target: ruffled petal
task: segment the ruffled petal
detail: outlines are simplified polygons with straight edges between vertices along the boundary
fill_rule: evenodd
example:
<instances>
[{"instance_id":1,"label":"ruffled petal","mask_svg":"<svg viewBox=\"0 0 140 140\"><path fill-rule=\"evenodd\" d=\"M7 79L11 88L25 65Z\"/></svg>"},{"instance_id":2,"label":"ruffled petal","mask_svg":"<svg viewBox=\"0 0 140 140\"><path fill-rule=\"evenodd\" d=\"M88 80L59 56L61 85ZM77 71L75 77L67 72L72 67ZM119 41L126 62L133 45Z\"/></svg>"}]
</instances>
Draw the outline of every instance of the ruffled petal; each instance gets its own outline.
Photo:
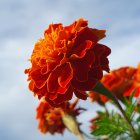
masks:
<instances>
[{"instance_id":1,"label":"ruffled petal","mask_svg":"<svg viewBox=\"0 0 140 140\"><path fill-rule=\"evenodd\" d=\"M104 30L92 29L93 33L97 36L98 40L98 41L105 37L106 35L105 34L106 30Z\"/></svg>"},{"instance_id":2,"label":"ruffled petal","mask_svg":"<svg viewBox=\"0 0 140 140\"><path fill-rule=\"evenodd\" d=\"M64 106L64 102L69 101L67 100L71 100L73 93L73 88L70 86L66 92L64 93L66 94L58 94L57 98L56 98L52 100L48 98L45 98L47 102L48 102L52 105L50 106L59 107Z\"/></svg>"},{"instance_id":3,"label":"ruffled petal","mask_svg":"<svg viewBox=\"0 0 140 140\"><path fill-rule=\"evenodd\" d=\"M93 50L95 54L95 60L93 64L93 67L99 67L103 70L107 70L105 71L109 72L109 64L108 66L109 62L107 57L111 52L111 51L107 46L100 44L98 44L94 46L93 49Z\"/></svg>"},{"instance_id":4,"label":"ruffled petal","mask_svg":"<svg viewBox=\"0 0 140 140\"><path fill-rule=\"evenodd\" d=\"M88 96L85 92L86 91L82 91L80 90L74 89L74 92L78 99L79 98L83 100L86 100Z\"/></svg>"},{"instance_id":5,"label":"ruffled petal","mask_svg":"<svg viewBox=\"0 0 140 140\"><path fill-rule=\"evenodd\" d=\"M84 82L80 82L74 78L72 80L72 86L77 89L85 91L89 91L97 84L98 80L95 79L95 80L89 78L88 80Z\"/></svg>"},{"instance_id":6,"label":"ruffled petal","mask_svg":"<svg viewBox=\"0 0 140 140\"><path fill-rule=\"evenodd\" d=\"M55 71L52 71L48 78L47 83L48 91L51 93L57 92L58 93L63 93L67 90L67 86L72 78L73 74L73 71L71 67L70 63L66 63L62 65L57 67L57 68L53 70Z\"/></svg>"},{"instance_id":7,"label":"ruffled petal","mask_svg":"<svg viewBox=\"0 0 140 140\"><path fill-rule=\"evenodd\" d=\"M31 78L34 80L36 87L40 89L41 88L46 84L49 73L45 74L42 75L41 73L41 69L37 69L37 70L31 72Z\"/></svg>"},{"instance_id":8,"label":"ruffled petal","mask_svg":"<svg viewBox=\"0 0 140 140\"><path fill-rule=\"evenodd\" d=\"M75 80L76 78L79 82L83 82L88 80L88 75L89 69L90 69L93 62L95 58L94 56L95 56L93 51L89 51L87 52L85 57L81 59L72 59L71 62L73 68L74 74Z\"/></svg>"},{"instance_id":9,"label":"ruffled petal","mask_svg":"<svg viewBox=\"0 0 140 140\"><path fill-rule=\"evenodd\" d=\"M58 28L62 27L62 24L50 24L48 29L46 31L45 29L44 36L47 36L45 35L50 34L56 30Z\"/></svg>"},{"instance_id":10,"label":"ruffled petal","mask_svg":"<svg viewBox=\"0 0 140 140\"><path fill-rule=\"evenodd\" d=\"M77 57L81 58L85 56L87 50L91 48L93 44L93 42L89 40L87 40L78 46L76 48L73 52L74 53L70 56L73 57Z\"/></svg>"}]
</instances>

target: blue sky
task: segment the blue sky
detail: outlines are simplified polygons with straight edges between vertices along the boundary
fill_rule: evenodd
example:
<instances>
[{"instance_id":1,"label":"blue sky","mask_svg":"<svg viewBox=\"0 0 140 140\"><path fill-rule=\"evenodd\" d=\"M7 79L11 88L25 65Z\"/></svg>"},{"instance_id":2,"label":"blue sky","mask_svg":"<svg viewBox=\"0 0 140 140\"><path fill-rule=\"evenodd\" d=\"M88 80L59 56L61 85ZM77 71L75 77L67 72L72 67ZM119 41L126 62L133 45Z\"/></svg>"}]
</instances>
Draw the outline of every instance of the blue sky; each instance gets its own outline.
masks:
<instances>
[{"instance_id":1,"label":"blue sky","mask_svg":"<svg viewBox=\"0 0 140 140\"><path fill-rule=\"evenodd\" d=\"M28 75L24 75L23 71L30 66L28 59L32 51L34 44L39 38L43 37L43 31L47 28L50 23L57 23L61 22L65 25L71 24L75 20L81 17L89 20L89 26L94 28L103 29L107 29L107 37L101 41L112 49L112 52L109 58L110 62L110 68L112 69L127 65L136 66L140 60L140 0L119 0L115 1L111 0L41 0L0 0L0 65L0 113L0 140L43 140L47 139L52 140L57 140L66 139L68 140L75 139L75 137L67 132L63 137L58 135L54 137L47 135L42 135L37 129L37 122L35 119L35 109L38 103L37 99L33 97L32 93L28 89L26 80ZM83 114L79 119L86 122L93 114L94 116L94 111L97 107L97 105L91 105L88 101L84 102L83 100L82 104L86 107L91 106L89 112ZM88 122L83 127L84 130L88 130Z\"/></svg>"}]
</instances>

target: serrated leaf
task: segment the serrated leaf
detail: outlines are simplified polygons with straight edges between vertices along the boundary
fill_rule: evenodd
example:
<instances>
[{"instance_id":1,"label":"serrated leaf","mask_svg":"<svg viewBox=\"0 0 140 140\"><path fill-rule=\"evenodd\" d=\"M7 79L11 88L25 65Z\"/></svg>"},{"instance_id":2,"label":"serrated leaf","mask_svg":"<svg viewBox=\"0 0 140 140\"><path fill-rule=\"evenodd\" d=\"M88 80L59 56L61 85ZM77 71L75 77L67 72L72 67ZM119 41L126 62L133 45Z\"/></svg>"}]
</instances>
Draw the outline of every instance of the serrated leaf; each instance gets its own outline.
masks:
<instances>
[{"instance_id":1,"label":"serrated leaf","mask_svg":"<svg viewBox=\"0 0 140 140\"><path fill-rule=\"evenodd\" d=\"M129 133L129 131L126 121L118 114L116 113L112 114L114 113L110 114L110 115L108 118L105 114L103 117L104 118L101 118L95 122L95 124L97 127L92 133L92 135L100 137L98 136L108 136L110 137L108 138L113 140L122 135L126 136L126 133Z\"/></svg>"},{"instance_id":2,"label":"serrated leaf","mask_svg":"<svg viewBox=\"0 0 140 140\"><path fill-rule=\"evenodd\" d=\"M125 106L129 106L130 104L130 100L129 102L128 98L124 97L123 100L123 102Z\"/></svg>"},{"instance_id":3,"label":"serrated leaf","mask_svg":"<svg viewBox=\"0 0 140 140\"><path fill-rule=\"evenodd\" d=\"M125 104L126 108L125 110L126 114L129 119L133 119L133 117L136 112L135 111L136 106L137 108L138 103L137 99L134 103L129 101L128 100L128 104Z\"/></svg>"}]
</instances>

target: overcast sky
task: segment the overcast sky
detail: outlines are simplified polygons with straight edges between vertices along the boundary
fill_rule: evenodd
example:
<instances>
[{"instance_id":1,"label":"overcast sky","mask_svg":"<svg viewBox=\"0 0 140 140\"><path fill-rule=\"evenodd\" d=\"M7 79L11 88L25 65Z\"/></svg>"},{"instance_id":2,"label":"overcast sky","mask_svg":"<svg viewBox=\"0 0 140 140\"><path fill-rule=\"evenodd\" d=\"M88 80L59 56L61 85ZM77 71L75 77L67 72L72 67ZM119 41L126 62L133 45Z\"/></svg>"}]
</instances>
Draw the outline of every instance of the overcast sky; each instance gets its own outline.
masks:
<instances>
[{"instance_id":1,"label":"overcast sky","mask_svg":"<svg viewBox=\"0 0 140 140\"><path fill-rule=\"evenodd\" d=\"M69 25L75 20L82 17L89 21L89 26L94 28L103 29L107 29L107 37L101 41L112 49L112 52L109 58L110 62L110 68L112 69L127 65L136 66L140 60L140 0L115 0L117 1L109 0L0 0L0 140L59 140L63 139L68 140L75 139L75 137L67 132L63 137L59 135L53 137L49 135L42 135L37 129L37 123L38 123L35 119L35 109L38 103L37 99L33 97L33 95L28 89L26 80L28 75L24 75L24 69L30 66L28 59L30 57L34 44L39 38L43 37L43 33L50 23L57 23L61 22L65 25ZM98 107L95 105L91 105L88 101L84 102L83 100L82 104L86 107L91 106L89 112L83 114L79 119L86 122L94 113L94 109ZM88 122L83 127L83 129L88 130Z\"/></svg>"}]
</instances>

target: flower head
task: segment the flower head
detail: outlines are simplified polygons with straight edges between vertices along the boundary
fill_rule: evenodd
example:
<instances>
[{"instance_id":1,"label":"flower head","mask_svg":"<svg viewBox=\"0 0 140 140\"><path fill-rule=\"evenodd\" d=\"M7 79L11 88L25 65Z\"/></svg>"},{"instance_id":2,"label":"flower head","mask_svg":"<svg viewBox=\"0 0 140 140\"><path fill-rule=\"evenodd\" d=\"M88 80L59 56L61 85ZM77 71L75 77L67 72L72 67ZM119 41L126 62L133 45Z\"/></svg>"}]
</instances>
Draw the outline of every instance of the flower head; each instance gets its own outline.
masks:
<instances>
[{"instance_id":1,"label":"flower head","mask_svg":"<svg viewBox=\"0 0 140 140\"><path fill-rule=\"evenodd\" d=\"M140 66L137 67L139 68L129 67L122 67L118 69L112 71L108 74L104 75L101 81L103 85L115 95L118 99L122 100L124 96L130 96L130 95L135 88L136 90L135 96L136 98L139 94L140 96L140 75L139 77L140 71ZM109 99L107 97L100 94L96 92L92 91L89 94L89 96L92 101L96 101L101 104L107 102Z\"/></svg>"},{"instance_id":2,"label":"flower head","mask_svg":"<svg viewBox=\"0 0 140 140\"><path fill-rule=\"evenodd\" d=\"M140 96L140 63L139 63L137 68L136 69L136 70L133 76L133 81L131 85L130 84L129 88L126 88L128 89L124 92L124 96L130 96L133 91L134 90L135 90L135 94L134 95L136 98Z\"/></svg>"},{"instance_id":3,"label":"flower head","mask_svg":"<svg viewBox=\"0 0 140 140\"><path fill-rule=\"evenodd\" d=\"M63 134L64 131L66 127L63 121L64 114L67 114L71 116L76 120L76 117L80 114L82 110L86 110L85 109L78 107L80 108L76 108L76 107L78 100L77 100L73 103L69 103L69 102L65 104L65 108L55 108L51 106L45 101L41 102L37 108L36 110L37 112L37 116L35 117L39 120L39 124L38 126L39 130L43 133L48 133L48 132L52 134L56 133Z\"/></svg>"},{"instance_id":4,"label":"flower head","mask_svg":"<svg viewBox=\"0 0 140 140\"><path fill-rule=\"evenodd\" d=\"M103 70L109 71L108 61L107 56L111 53L110 49L106 46L98 43L99 40L105 37L105 31L101 30L93 29L88 27L88 22L83 19L79 19L79 20L70 25L65 27L61 24L51 24L48 29L44 33L44 38L39 40L35 45L30 61L31 61L32 67L24 71L28 74L29 85L29 89L36 95L40 98L45 97L46 101L53 106L58 106L72 98L73 92L79 98L85 100L87 96L84 91L91 90L102 77L103 75Z\"/></svg>"},{"instance_id":5,"label":"flower head","mask_svg":"<svg viewBox=\"0 0 140 140\"><path fill-rule=\"evenodd\" d=\"M48 132L52 134L57 133L63 133L63 132L65 128L64 124L62 122L61 117L61 113L59 108L57 108L53 109L49 104L45 102L41 102L37 109L37 119L39 120L39 124L38 127L42 133L46 133Z\"/></svg>"}]
</instances>

